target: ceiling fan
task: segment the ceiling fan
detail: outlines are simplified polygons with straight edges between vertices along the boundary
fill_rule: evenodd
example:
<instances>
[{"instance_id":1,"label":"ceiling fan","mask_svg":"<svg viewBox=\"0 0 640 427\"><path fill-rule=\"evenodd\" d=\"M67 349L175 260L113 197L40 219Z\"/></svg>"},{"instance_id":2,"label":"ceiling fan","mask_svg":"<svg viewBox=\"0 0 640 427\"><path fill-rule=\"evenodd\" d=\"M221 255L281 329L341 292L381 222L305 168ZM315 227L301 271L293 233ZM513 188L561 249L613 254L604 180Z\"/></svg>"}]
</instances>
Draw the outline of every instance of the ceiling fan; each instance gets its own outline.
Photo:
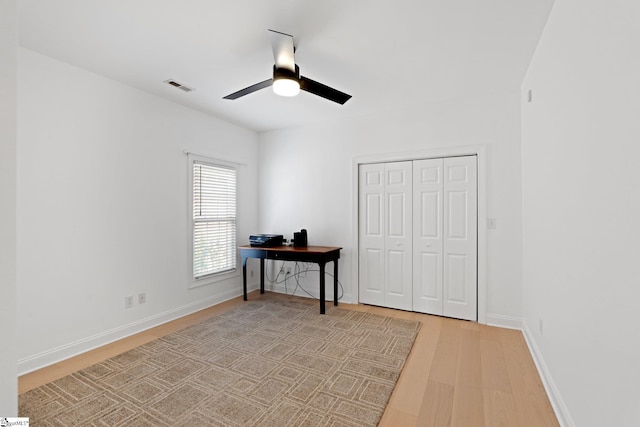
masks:
<instances>
[{"instance_id":1,"label":"ceiling fan","mask_svg":"<svg viewBox=\"0 0 640 427\"><path fill-rule=\"evenodd\" d=\"M294 55L295 51L292 35L287 34L269 29L271 37L271 43L273 51L275 63L273 67L273 77L269 79L255 84L226 96L222 99L234 100L272 85L275 93L282 96L295 96L302 90L319 96L342 105L352 97L352 96L342 92L306 77L300 75L299 68L295 63Z\"/></svg>"}]
</instances>

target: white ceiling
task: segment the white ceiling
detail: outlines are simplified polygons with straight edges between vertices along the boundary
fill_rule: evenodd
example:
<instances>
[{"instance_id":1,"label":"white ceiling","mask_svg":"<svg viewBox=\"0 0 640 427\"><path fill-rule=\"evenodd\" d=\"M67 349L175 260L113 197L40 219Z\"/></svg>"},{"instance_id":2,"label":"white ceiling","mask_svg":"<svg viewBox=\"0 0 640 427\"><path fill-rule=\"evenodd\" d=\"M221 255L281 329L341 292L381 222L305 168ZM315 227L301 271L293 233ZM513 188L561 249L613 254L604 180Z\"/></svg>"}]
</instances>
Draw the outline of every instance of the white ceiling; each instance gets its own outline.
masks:
<instances>
[{"instance_id":1,"label":"white ceiling","mask_svg":"<svg viewBox=\"0 0 640 427\"><path fill-rule=\"evenodd\" d=\"M479 95L502 89L514 90L519 87L549 11L554 0L150 0L20 0L20 45L190 107L212 114L256 131L286 128ZM267 28L294 35L297 62L303 75L350 94L354 97L342 106L305 92L294 98L280 98L268 88L233 101L222 99L225 95L271 77L273 60ZM173 78L197 90L187 94L162 82Z\"/></svg>"}]
</instances>

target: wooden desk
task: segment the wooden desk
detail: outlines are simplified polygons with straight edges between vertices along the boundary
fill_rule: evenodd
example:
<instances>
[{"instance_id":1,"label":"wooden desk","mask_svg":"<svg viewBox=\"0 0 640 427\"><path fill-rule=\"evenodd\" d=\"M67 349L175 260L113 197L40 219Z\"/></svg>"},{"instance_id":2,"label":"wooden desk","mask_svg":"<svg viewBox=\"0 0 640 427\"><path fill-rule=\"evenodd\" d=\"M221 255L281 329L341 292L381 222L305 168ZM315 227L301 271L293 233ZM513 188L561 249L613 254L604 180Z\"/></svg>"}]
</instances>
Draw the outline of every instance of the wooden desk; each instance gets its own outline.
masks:
<instances>
[{"instance_id":1,"label":"wooden desk","mask_svg":"<svg viewBox=\"0 0 640 427\"><path fill-rule=\"evenodd\" d=\"M265 259L288 261L313 262L319 264L320 276L319 280L320 296L320 313L325 315L325 263L332 261L334 265L334 305L338 306L338 260L340 256L341 247L311 246L301 248L289 246L267 247L253 247L247 245L239 247L242 259L244 300L247 301L247 279L246 264L248 258L256 258L260 259L260 293L264 294L264 263Z\"/></svg>"}]
</instances>

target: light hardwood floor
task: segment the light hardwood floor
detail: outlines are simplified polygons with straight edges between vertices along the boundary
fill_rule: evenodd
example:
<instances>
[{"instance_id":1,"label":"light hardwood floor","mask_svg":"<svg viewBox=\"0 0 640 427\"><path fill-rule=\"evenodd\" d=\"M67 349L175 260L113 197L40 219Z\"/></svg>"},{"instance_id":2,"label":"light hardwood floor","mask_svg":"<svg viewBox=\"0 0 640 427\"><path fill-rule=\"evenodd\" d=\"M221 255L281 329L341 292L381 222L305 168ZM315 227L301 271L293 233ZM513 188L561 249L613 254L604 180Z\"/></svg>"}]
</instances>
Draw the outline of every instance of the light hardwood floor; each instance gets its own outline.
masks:
<instances>
[{"instance_id":1,"label":"light hardwood floor","mask_svg":"<svg viewBox=\"0 0 640 427\"><path fill-rule=\"evenodd\" d=\"M367 312L422 322L422 327L380 422L379 426L436 426L479 426L532 427L559 426L521 332L482 325L471 322L364 305L341 304L340 308ZM157 327L20 377L18 382L20 394L170 333L227 311L242 303L242 297L229 301ZM260 293L254 292L249 295L250 300L260 298ZM317 304L314 300L302 298L299 300ZM277 296L284 298L295 298L288 296Z\"/></svg>"}]
</instances>

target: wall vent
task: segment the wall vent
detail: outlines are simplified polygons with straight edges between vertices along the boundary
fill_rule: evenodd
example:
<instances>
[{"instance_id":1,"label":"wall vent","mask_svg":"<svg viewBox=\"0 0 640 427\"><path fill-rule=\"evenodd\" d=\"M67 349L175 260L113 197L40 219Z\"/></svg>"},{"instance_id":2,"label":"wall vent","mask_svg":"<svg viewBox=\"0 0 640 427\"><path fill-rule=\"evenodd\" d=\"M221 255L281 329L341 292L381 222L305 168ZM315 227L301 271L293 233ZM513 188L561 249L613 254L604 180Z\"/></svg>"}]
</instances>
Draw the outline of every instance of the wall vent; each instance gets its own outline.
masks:
<instances>
[{"instance_id":1,"label":"wall vent","mask_svg":"<svg viewBox=\"0 0 640 427\"><path fill-rule=\"evenodd\" d=\"M192 88L176 81L172 79L168 79L170 80L165 80L164 83L166 83L179 89L186 92L190 92L196 90Z\"/></svg>"}]
</instances>

